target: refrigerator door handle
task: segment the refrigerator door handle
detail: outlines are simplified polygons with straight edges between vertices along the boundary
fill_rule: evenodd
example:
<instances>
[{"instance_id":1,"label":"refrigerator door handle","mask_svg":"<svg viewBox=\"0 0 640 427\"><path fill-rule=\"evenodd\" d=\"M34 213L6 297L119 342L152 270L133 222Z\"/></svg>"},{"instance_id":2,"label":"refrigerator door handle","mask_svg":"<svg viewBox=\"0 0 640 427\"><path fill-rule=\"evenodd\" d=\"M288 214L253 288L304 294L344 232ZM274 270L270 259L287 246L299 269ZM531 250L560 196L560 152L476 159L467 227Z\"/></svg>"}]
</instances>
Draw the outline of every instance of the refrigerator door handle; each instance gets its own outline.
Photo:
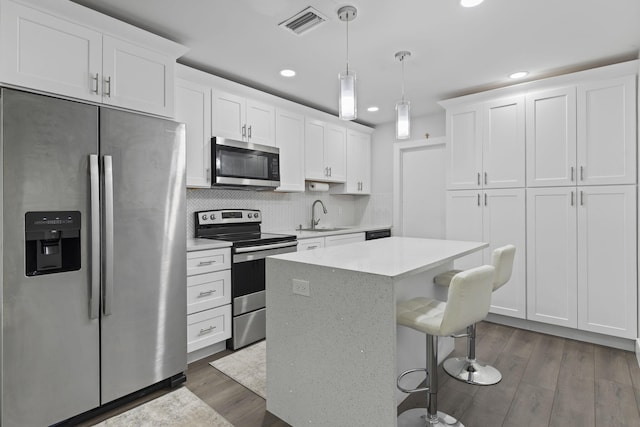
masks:
<instances>
[{"instance_id":1,"label":"refrigerator door handle","mask_svg":"<svg viewBox=\"0 0 640 427\"><path fill-rule=\"evenodd\" d=\"M89 156L90 176L90 185L91 227L90 231L91 235L91 270L90 305L90 319L97 319L99 315L99 304L100 298L99 294L100 284L100 217L99 194L100 187L99 184L99 170L98 155L93 154Z\"/></svg>"},{"instance_id":2,"label":"refrigerator door handle","mask_svg":"<svg viewBox=\"0 0 640 427\"><path fill-rule=\"evenodd\" d=\"M113 239L114 235L113 212L114 201L113 198L113 189L112 156L103 155L104 177L104 267L103 272L104 282L103 293L104 291L103 308L103 312L106 317L112 313L112 304L114 288L113 278L114 268L113 258L114 252Z\"/></svg>"}]
</instances>

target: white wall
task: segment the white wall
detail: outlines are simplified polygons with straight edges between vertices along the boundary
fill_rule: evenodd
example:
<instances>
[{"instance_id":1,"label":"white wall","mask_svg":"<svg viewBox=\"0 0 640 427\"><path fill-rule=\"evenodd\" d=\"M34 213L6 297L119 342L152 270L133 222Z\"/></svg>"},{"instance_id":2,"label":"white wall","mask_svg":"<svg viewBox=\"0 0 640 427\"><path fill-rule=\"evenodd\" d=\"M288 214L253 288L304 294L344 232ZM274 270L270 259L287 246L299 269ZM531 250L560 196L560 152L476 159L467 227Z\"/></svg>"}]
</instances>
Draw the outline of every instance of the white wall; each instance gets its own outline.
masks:
<instances>
[{"instance_id":1,"label":"white wall","mask_svg":"<svg viewBox=\"0 0 640 427\"><path fill-rule=\"evenodd\" d=\"M356 201L356 216L360 215L358 219L364 224L393 224L393 149L394 143L399 142L395 137L395 123L391 122L377 127L372 136L372 192L371 197ZM445 114L444 110L439 114L412 118L411 129L411 140L417 140L425 137L425 133L429 133L430 137L445 136L446 130Z\"/></svg>"}]
</instances>

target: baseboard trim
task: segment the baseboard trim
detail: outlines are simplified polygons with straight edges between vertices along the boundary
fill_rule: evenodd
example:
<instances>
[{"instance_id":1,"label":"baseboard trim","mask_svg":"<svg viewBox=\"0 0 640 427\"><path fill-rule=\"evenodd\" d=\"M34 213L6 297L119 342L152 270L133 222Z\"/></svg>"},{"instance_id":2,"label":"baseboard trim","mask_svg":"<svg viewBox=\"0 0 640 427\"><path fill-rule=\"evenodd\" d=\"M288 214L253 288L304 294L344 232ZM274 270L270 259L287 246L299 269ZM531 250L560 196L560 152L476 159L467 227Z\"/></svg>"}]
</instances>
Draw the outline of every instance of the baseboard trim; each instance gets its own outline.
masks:
<instances>
[{"instance_id":1,"label":"baseboard trim","mask_svg":"<svg viewBox=\"0 0 640 427\"><path fill-rule=\"evenodd\" d=\"M187 354L187 363L191 363L204 358L212 355L226 349L226 340L203 348L192 352Z\"/></svg>"},{"instance_id":2,"label":"baseboard trim","mask_svg":"<svg viewBox=\"0 0 640 427\"><path fill-rule=\"evenodd\" d=\"M546 324L529 320L514 318L491 313L487 316L486 320L490 322L532 331L595 344L635 352L640 365L640 341L638 340L621 338L585 331L554 325Z\"/></svg>"}]
</instances>

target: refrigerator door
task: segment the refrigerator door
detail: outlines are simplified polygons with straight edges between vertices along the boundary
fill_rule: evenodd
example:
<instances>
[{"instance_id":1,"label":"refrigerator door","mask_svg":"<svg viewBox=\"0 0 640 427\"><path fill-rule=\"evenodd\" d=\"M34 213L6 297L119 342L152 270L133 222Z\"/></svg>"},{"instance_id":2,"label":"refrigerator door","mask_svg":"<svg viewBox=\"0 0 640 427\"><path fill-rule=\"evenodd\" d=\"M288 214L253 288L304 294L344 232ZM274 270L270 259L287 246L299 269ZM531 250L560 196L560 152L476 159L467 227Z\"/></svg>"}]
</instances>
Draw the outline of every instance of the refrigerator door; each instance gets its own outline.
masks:
<instances>
[{"instance_id":1,"label":"refrigerator door","mask_svg":"<svg viewBox=\"0 0 640 427\"><path fill-rule=\"evenodd\" d=\"M103 173L103 292L101 349L102 397L103 404L186 370L186 194L185 171L185 133L184 125L165 120L113 110L100 109L100 154Z\"/></svg>"},{"instance_id":2,"label":"refrigerator door","mask_svg":"<svg viewBox=\"0 0 640 427\"><path fill-rule=\"evenodd\" d=\"M1 356L2 402L0 425L7 427L49 425L99 406L99 321L97 317L91 318L91 254L89 249L91 230L89 157L98 151L98 108L89 105L11 90L2 89L2 187L1 254L2 266L2 317ZM76 211L80 213L80 270L30 276L25 276L25 213L30 211Z\"/></svg>"}]
</instances>

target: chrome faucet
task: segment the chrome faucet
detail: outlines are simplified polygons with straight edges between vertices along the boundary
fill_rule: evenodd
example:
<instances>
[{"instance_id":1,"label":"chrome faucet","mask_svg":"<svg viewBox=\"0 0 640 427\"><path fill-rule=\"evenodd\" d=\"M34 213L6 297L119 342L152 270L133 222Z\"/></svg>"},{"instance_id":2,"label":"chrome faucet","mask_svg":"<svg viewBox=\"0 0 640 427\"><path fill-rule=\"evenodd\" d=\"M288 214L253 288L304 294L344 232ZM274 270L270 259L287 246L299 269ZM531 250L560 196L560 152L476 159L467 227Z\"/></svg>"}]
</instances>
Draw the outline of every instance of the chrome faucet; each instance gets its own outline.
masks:
<instances>
[{"instance_id":1,"label":"chrome faucet","mask_svg":"<svg viewBox=\"0 0 640 427\"><path fill-rule=\"evenodd\" d=\"M318 223L319 223L320 219L315 220L315 204L320 203L323 209L324 214L327 214L327 210L324 204L320 199L313 201L312 208L311 228L313 231Z\"/></svg>"}]
</instances>

